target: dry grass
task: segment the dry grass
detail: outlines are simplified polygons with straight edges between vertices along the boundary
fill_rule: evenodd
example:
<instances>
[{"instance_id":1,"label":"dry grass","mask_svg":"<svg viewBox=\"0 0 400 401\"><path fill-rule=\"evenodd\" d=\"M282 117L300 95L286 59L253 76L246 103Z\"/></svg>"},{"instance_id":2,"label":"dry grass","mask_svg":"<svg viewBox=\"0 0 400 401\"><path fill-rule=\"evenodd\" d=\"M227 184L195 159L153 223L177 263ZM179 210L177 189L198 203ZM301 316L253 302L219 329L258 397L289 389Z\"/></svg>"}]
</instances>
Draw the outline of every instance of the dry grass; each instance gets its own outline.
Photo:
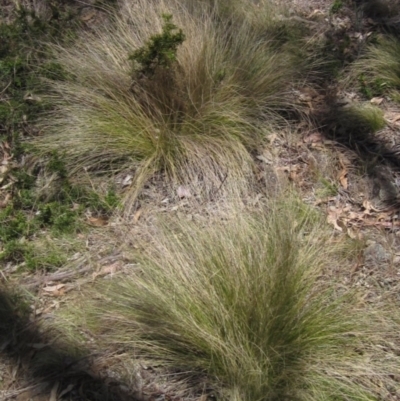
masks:
<instances>
[{"instance_id":1,"label":"dry grass","mask_svg":"<svg viewBox=\"0 0 400 401\"><path fill-rule=\"evenodd\" d=\"M132 355L141 355L156 359L156 363L186 372L206 373L223 399L256 401L277 400L388 400L398 386L400 367L399 321L395 308L367 304L354 293L329 280L324 280L324 274L336 263L346 263L340 257L341 252L330 238L317 213L295 200L285 201L254 215L239 213L226 222L202 228L192 224L165 222L163 231L140 251L139 270L130 277L103 286L95 315L108 344L119 343L132 350Z\"/></svg>"},{"instance_id":2,"label":"dry grass","mask_svg":"<svg viewBox=\"0 0 400 401\"><path fill-rule=\"evenodd\" d=\"M397 98L399 97L400 81L400 41L394 37L387 36L378 38L378 43L370 44L362 57L353 64L353 77L360 79L367 91L370 90L372 95L381 94L385 92L397 94Z\"/></svg>"},{"instance_id":3,"label":"dry grass","mask_svg":"<svg viewBox=\"0 0 400 401\"><path fill-rule=\"evenodd\" d=\"M42 150L63 149L71 175L80 175L84 167L90 171L113 173L128 168L136 168L135 182L128 197L134 199L143 183L155 172L165 172L167 177L175 181L190 183L201 178L204 188L198 190L207 196L218 187L227 173L224 189L231 193L239 194L250 185L252 166L251 154L260 145L271 128L283 123L282 113L297 110L289 95L293 85L304 79L306 63L299 58L299 45L294 52L292 44L295 39L290 24L274 19L277 15L266 0L257 6L240 0L234 14L223 15L204 3L140 0L135 2L125 1L120 15L115 17L115 23L83 37L72 48L52 47L55 61L61 65L66 73L65 79L48 81L50 95L48 99L56 106L54 111L43 117L42 124L44 135L37 143ZM128 56L135 50L143 46L152 35L161 31L163 12L172 14L174 24L183 30L187 40L178 48L177 61L169 70L160 68L153 77L145 79L134 74Z\"/></svg>"}]
</instances>

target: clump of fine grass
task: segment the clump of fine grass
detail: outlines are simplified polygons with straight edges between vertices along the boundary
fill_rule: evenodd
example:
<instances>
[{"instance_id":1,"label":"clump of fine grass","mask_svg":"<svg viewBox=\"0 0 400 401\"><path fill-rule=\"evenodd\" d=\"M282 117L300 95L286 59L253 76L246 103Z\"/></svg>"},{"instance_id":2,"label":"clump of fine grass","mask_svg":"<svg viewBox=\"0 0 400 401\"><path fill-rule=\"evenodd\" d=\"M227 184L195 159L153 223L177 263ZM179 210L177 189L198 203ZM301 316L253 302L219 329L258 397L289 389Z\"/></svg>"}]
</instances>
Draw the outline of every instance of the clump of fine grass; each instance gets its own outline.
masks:
<instances>
[{"instance_id":1,"label":"clump of fine grass","mask_svg":"<svg viewBox=\"0 0 400 401\"><path fill-rule=\"evenodd\" d=\"M338 133L348 133L349 136L353 136L353 139L367 139L368 135L376 132L385 127L386 123L383 112L379 107L368 104L352 104L335 110L336 118L336 123L338 127Z\"/></svg>"},{"instance_id":2,"label":"clump of fine grass","mask_svg":"<svg viewBox=\"0 0 400 401\"><path fill-rule=\"evenodd\" d=\"M393 92L398 94L400 87L400 42L397 38L391 37L380 37L376 43L369 45L364 55L357 61L353 64L353 75L358 78L362 89L369 97L380 95Z\"/></svg>"},{"instance_id":3,"label":"clump of fine grass","mask_svg":"<svg viewBox=\"0 0 400 401\"><path fill-rule=\"evenodd\" d=\"M98 308L98 316L109 340L133 347L135 354L155 358L157 363L184 371L206 373L219 391L222 399L257 401L293 399L298 400L368 400L385 399L398 385L395 378L400 372L398 324L392 321L392 316L375 305L365 305L354 295L324 278L324 273L337 259L339 254L329 240L316 212L297 202L287 201L254 216L238 215L225 223L203 228L194 225L166 224L163 232L150 247L145 247L140 257L140 270L131 277L108 284L101 292L107 300Z\"/></svg>"},{"instance_id":4,"label":"clump of fine grass","mask_svg":"<svg viewBox=\"0 0 400 401\"><path fill-rule=\"evenodd\" d=\"M303 76L305 65L295 51L289 51L290 26L285 30L283 21L278 32L273 10L266 0L257 7L241 0L241 5L234 14L221 14L205 3L181 2L173 0L149 2L141 0L134 2L125 1L114 23L84 37L71 47L53 47L55 61L68 73L65 79L48 81L55 111L43 117L44 136L38 143L43 150L64 149L69 173L77 175L84 167L89 171L116 172L128 168L135 168L136 174L131 196L135 197L142 184L155 172L164 172L168 178L182 182L192 182L201 179L205 194L220 186L225 176L224 189L246 188L251 172L251 153L260 145L269 127L282 121L279 113L296 109L289 97L290 87ZM148 50L157 42L160 52L149 64L144 59L135 67L138 55L155 55ZM171 58L167 64L160 63L160 56L164 54ZM169 40L180 32L182 40L173 43ZM152 74L142 73L145 65L151 66ZM166 23L173 25L174 29L166 29ZM169 22L162 18L168 14Z\"/></svg>"}]
</instances>

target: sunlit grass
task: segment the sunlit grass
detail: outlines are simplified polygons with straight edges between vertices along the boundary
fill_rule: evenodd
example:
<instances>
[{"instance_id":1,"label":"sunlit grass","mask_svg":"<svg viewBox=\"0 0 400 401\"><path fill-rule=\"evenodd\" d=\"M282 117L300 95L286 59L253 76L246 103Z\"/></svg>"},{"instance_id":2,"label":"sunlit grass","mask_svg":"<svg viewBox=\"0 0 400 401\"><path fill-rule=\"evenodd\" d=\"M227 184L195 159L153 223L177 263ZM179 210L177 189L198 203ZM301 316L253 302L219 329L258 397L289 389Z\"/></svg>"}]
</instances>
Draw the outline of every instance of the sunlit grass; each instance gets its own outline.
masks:
<instances>
[{"instance_id":1,"label":"sunlit grass","mask_svg":"<svg viewBox=\"0 0 400 401\"><path fill-rule=\"evenodd\" d=\"M307 63L301 55L300 41L292 31L292 24L277 20L279 16L267 1L254 5L241 0L234 13L223 14L204 3L179 2L174 0L149 2L142 0L123 3L121 14L115 17L115 22L81 38L72 48L53 47L54 59L66 72L64 79L47 81L50 93L49 100L57 107L42 119L43 135L36 143L45 151L63 149L71 175L80 175L84 167L88 171L117 172L127 168L135 168L135 181L128 198L135 198L142 184L155 172L164 172L170 180L189 183L200 177L204 194L208 194L221 184L222 177L228 175L223 189L232 192L241 193L251 180L252 160L250 155L262 142L269 131L283 122L282 113L293 112L297 109L290 96L291 87L304 78ZM173 23L183 31L186 39L178 49L176 62L168 69L159 68L152 78L143 78L132 72L132 62L127 59L135 50L145 45L149 38L161 30L165 12L173 16Z\"/></svg>"},{"instance_id":2,"label":"sunlit grass","mask_svg":"<svg viewBox=\"0 0 400 401\"><path fill-rule=\"evenodd\" d=\"M364 138L367 138L368 134L374 133L385 127L386 123L383 112L379 107L368 104L355 104L346 106L338 109L336 112L336 119L338 124L346 131L360 139L364 136Z\"/></svg>"},{"instance_id":3,"label":"sunlit grass","mask_svg":"<svg viewBox=\"0 0 400 401\"><path fill-rule=\"evenodd\" d=\"M226 222L204 227L167 221L156 238L140 250L139 264L132 276L103 285L97 296L100 300L95 313L97 324L107 341L121 344L134 355L156 359L155 363L185 372L205 373L223 399L256 401L275 400L383 400L397 386L396 377L400 372L400 363L397 312L366 303L353 292L325 277L333 265L346 262L339 259L343 255L321 222L318 213L295 200L285 201L254 215L238 213Z\"/></svg>"}]
</instances>

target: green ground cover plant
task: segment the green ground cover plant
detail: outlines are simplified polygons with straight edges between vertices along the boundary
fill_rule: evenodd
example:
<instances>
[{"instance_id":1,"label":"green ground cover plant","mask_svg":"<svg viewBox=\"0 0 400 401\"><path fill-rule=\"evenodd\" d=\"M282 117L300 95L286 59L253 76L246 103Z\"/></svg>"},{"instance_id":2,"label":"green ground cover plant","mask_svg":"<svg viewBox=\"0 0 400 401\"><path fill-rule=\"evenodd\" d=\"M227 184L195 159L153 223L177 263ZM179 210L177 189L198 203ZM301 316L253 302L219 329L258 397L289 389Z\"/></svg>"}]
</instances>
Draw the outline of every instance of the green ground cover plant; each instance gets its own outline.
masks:
<instances>
[{"instance_id":1,"label":"green ground cover plant","mask_svg":"<svg viewBox=\"0 0 400 401\"><path fill-rule=\"evenodd\" d=\"M79 24L70 5L56 2L33 3L35 4L17 4L8 17L1 15L0 26L0 135L2 166L1 184L0 237L0 262L5 263L23 264L30 269L52 269L66 262L66 255L62 247L56 247L51 241L43 248L42 230L49 230L54 235L62 235L68 232L73 234L82 227L80 219L83 209L73 210L73 202L81 201L74 186L70 185L57 163L61 166L62 162L54 153L48 159L47 167L32 155L32 149L27 143L31 136L37 135L38 131L34 124L39 113L52 106L36 94L41 84L38 72L39 67L42 76L63 79L64 73L60 65L47 60L44 43L51 40L65 43L72 40L74 30ZM45 190L55 189L53 194L44 196L38 192L38 176L44 169L55 175L58 188L45 182ZM97 199L96 208L102 201ZM91 191L85 190L89 196Z\"/></svg>"},{"instance_id":2,"label":"green ground cover plant","mask_svg":"<svg viewBox=\"0 0 400 401\"><path fill-rule=\"evenodd\" d=\"M52 241L46 240L46 246L43 246L43 239L41 234L41 230L46 229L50 231L55 235L60 236L67 234L71 234L82 228L82 224L78 221L79 215L69 207L64 204L58 203L48 203L46 204L41 204L34 215L11 205L0 211L0 262L6 263L23 264L29 270L41 269L50 270L60 266L66 262L67 258L65 250L62 246L55 246Z\"/></svg>"},{"instance_id":3,"label":"green ground cover plant","mask_svg":"<svg viewBox=\"0 0 400 401\"><path fill-rule=\"evenodd\" d=\"M86 36L72 47L53 46L54 61L70 73L66 80L47 80L49 92L56 106L55 111L44 115L41 126L45 135L36 142L39 148L46 152L56 148L65 150L65 158L70 175L80 175L83 168L90 172L114 172L135 168L135 182L127 197L134 199L143 183L155 172L163 172L170 180L182 182L202 182L205 195L220 186L222 178L229 172L223 189L234 191L245 188L250 180L252 164L250 155L261 143L270 129L284 122L282 116L299 110L290 96L291 87L304 78L309 68L301 51L300 40L291 33L293 24L276 18L269 2L263 1L257 6L244 7L243 0L235 13L219 13L207 3L178 2L173 0L149 2L143 1L123 3L121 13L112 24Z\"/></svg>"},{"instance_id":4,"label":"green ground cover plant","mask_svg":"<svg viewBox=\"0 0 400 401\"><path fill-rule=\"evenodd\" d=\"M394 378L400 371L398 336L399 323L397 310L377 304L365 303L353 292L325 276L335 263L346 263L340 246L330 237L315 210L288 196L273 206L253 215L240 212L224 223L215 223L204 228L194 224L165 221L154 239L140 250L137 261L139 268L132 276L102 285L97 295L99 302L91 318L108 342L123 344L124 350L132 349L132 355L146 357L158 364L185 372L207 374L217 393L217 399L259 401L286 400L376 400L384 398L397 387Z\"/></svg>"},{"instance_id":5,"label":"green ground cover plant","mask_svg":"<svg viewBox=\"0 0 400 401\"><path fill-rule=\"evenodd\" d=\"M94 216L109 217L118 206L120 202L119 197L111 187L103 195L81 185L72 184L67 177L67 172L62 156L54 151L42 167L49 175L44 179L43 188L38 187L38 178L33 174L28 174L24 169L18 170L14 173L16 181L13 192L12 200L6 208L0 210L0 261L21 264L31 270L40 269L50 270L62 265L67 259L67 254L72 252L69 246L66 253L64 246L58 245L56 239L75 235L86 230L83 220L84 213L89 213ZM52 241L42 238L50 234ZM69 241L65 238L64 243Z\"/></svg>"},{"instance_id":6,"label":"green ground cover plant","mask_svg":"<svg viewBox=\"0 0 400 401\"><path fill-rule=\"evenodd\" d=\"M45 56L43 52L43 42L56 38L59 40L67 38L72 31L72 27L76 25L73 14L68 6L56 5L51 2L44 8L43 16L33 9L22 6L16 7L10 22L0 21L0 86L1 90L0 113L0 137L2 141L6 140L12 145L15 152L21 143L21 137L29 133L30 124L34 121L36 117L47 105L39 100L37 96L33 95L40 85L37 72L37 66L44 64L43 72L54 76L55 68L45 62ZM62 30L63 35L59 35Z\"/></svg>"}]
</instances>

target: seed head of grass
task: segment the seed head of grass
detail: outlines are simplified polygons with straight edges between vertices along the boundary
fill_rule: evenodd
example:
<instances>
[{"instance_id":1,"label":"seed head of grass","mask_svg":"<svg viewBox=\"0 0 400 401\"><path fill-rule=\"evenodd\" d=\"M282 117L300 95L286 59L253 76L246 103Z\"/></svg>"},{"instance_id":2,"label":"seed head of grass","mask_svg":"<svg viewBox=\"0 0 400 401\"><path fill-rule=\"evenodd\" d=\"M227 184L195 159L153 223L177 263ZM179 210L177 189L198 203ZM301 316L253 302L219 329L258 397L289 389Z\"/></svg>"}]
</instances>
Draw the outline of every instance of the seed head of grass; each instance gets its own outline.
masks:
<instances>
[{"instance_id":1,"label":"seed head of grass","mask_svg":"<svg viewBox=\"0 0 400 401\"><path fill-rule=\"evenodd\" d=\"M56 108L42 118L44 136L36 142L44 151L63 150L70 174L79 174L84 166L89 171L115 172L127 168L136 168L136 175L131 196L136 196L138 189L154 172L162 171L172 180L191 182L195 176L203 178L205 194L221 182L221 171L230 171L224 188L235 190L247 187L251 173L251 154L261 143L268 129L282 122L279 112L295 108L288 95L292 84L302 77L303 65L296 54L279 45L268 29L273 20L273 12L243 12L243 19L217 19L212 8L185 4L174 0L156 1L139 0L134 2L124 1L122 10L113 23L83 37L72 47L52 47L55 60L67 73L62 80L48 80L49 98ZM172 23L183 32L185 40L178 47L168 68L160 66L151 77L132 72L132 62L128 57L148 43L149 39L162 31L165 14L172 15ZM266 29L261 30L261 18Z\"/></svg>"},{"instance_id":2,"label":"seed head of grass","mask_svg":"<svg viewBox=\"0 0 400 401\"><path fill-rule=\"evenodd\" d=\"M139 258L140 268L132 277L109 284L101 291L107 300L97 311L107 339L133 348L135 352L157 360L167 366L193 372L205 373L226 398L232 400L262 401L291 399L296 400L370 400L385 399L398 384L394 378L400 374L399 340L398 336L399 322L394 322L391 315L377 306L362 304L355 295L323 276L338 257L333 248L317 213L298 202L284 201L260 214L243 216L239 214L227 222L203 228L190 224L166 224L162 234L144 248Z\"/></svg>"}]
</instances>

